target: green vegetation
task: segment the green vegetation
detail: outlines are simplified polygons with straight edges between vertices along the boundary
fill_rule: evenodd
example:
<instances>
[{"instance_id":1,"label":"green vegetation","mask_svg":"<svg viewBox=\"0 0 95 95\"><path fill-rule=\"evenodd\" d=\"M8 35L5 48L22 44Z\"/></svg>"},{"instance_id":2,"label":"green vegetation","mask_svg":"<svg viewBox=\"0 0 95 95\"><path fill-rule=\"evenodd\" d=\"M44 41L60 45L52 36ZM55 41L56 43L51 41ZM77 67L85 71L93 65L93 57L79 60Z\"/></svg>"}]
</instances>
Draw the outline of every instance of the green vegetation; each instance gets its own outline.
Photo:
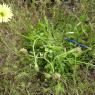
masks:
<instances>
[{"instance_id":1,"label":"green vegetation","mask_svg":"<svg viewBox=\"0 0 95 95\"><path fill-rule=\"evenodd\" d=\"M95 43L95 21L95 1L93 0L80 0L80 2L75 1L74 5L72 5L64 1L56 0L55 1L55 2L47 0L46 1L42 0L41 1L35 0L23 0L19 1L15 0L6 0L5 2L1 0L0 3L4 3L8 4L12 7L14 15L14 17L10 22L4 23L0 23L0 95L94 95L95 93L95 47L94 49ZM64 38L74 39L77 42L82 44L88 46L88 48L81 47L75 43L70 42Z\"/></svg>"}]
</instances>

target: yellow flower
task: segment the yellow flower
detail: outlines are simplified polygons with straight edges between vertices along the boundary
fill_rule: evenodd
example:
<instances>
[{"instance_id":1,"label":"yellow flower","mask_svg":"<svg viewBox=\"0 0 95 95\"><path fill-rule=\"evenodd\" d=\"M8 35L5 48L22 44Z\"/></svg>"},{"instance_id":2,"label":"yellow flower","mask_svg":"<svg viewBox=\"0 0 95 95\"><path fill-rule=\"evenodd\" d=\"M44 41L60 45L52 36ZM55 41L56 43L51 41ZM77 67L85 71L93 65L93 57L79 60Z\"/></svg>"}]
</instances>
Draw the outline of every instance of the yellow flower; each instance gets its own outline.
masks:
<instances>
[{"instance_id":1,"label":"yellow flower","mask_svg":"<svg viewBox=\"0 0 95 95\"><path fill-rule=\"evenodd\" d=\"M0 23L5 22L11 21L9 20L12 19L13 15L11 8L7 5L6 4L2 4L2 6L0 3Z\"/></svg>"}]
</instances>

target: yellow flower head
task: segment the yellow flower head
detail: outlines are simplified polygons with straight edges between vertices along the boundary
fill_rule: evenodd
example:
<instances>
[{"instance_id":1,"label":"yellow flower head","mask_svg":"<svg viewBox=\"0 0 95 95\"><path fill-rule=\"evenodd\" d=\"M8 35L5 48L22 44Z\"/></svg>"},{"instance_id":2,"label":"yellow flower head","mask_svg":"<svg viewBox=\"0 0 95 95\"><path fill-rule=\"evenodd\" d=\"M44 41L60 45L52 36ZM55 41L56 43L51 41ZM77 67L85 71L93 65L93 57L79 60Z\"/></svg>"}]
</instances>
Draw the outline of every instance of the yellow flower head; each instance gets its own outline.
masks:
<instances>
[{"instance_id":1,"label":"yellow flower head","mask_svg":"<svg viewBox=\"0 0 95 95\"><path fill-rule=\"evenodd\" d=\"M11 9L8 5L4 4L1 5L0 3L0 23L5 22L11 21L10 20L13 16L12 10Z\"/></svg>"}]
</instances>

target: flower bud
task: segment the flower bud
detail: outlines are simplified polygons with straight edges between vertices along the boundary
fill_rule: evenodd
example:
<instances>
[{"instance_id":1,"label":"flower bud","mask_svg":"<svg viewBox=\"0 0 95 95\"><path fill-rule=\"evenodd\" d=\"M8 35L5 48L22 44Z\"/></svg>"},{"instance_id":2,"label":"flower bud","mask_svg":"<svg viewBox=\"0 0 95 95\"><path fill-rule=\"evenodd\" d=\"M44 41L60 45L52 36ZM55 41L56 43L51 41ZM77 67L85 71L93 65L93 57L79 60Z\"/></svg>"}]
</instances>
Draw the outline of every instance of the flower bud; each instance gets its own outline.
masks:
<instances>
[{"instance_id":1,"label":"flower bud","mask_svg":"<svg viewBox=\"0 0 95 95\"><path fill-rule=\"evenodd\" d=\"M39 72L39 67L37 63L35 63L35 67L34 67L36 72Z\"/></svg>"},{"instance_id":2,"label":"flower bud","mask_svg":"<svg viewBox=\"0 0 95 95\"><path fill-rule=\"evenodd\" d=\"M53 79L56 80L60 80L61 76L59 73L54 73L53 75Z\"/></svg>"},{"instance_id":3,"label":"flower bud","mask_svg":"<svg viewBox=\"0 0 95 95\"><path fill-rule=\"evenodd\" d=\"M24 54L28 53L27 49L23 48L21 48L20 51L20 53Z\"/></svg>"},{"instance_id":4,"label":"flower bud","mask_svg":"<svg viewBox=\"0 0 95 95\"><path fill-rule=\"evenodd\" d=\"M47 79L51 78L51 75L47 73L44 73L44 74Z\"/></svg>"}]
</instances>

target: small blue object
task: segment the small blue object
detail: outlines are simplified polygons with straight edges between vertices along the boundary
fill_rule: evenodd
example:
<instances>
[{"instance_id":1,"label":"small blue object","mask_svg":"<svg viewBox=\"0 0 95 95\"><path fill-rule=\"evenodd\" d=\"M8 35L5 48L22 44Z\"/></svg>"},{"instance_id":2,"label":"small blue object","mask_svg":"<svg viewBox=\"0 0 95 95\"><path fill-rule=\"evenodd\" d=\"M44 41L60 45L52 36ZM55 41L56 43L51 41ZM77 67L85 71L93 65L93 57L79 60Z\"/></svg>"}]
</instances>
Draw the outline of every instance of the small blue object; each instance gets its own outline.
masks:
<instances>
[{"instance_id":1,"label":"small blue object","mask_svg":"<svg viewBox=\"0 0 95 95\"><path fill-rule=\"evenodd\" d=\"M81 47L82 48L90 48L87 46L79 43L74 40L72 40L68 38L63 38L69 42L73 43Z\"/></svg>"}]
</instances>

